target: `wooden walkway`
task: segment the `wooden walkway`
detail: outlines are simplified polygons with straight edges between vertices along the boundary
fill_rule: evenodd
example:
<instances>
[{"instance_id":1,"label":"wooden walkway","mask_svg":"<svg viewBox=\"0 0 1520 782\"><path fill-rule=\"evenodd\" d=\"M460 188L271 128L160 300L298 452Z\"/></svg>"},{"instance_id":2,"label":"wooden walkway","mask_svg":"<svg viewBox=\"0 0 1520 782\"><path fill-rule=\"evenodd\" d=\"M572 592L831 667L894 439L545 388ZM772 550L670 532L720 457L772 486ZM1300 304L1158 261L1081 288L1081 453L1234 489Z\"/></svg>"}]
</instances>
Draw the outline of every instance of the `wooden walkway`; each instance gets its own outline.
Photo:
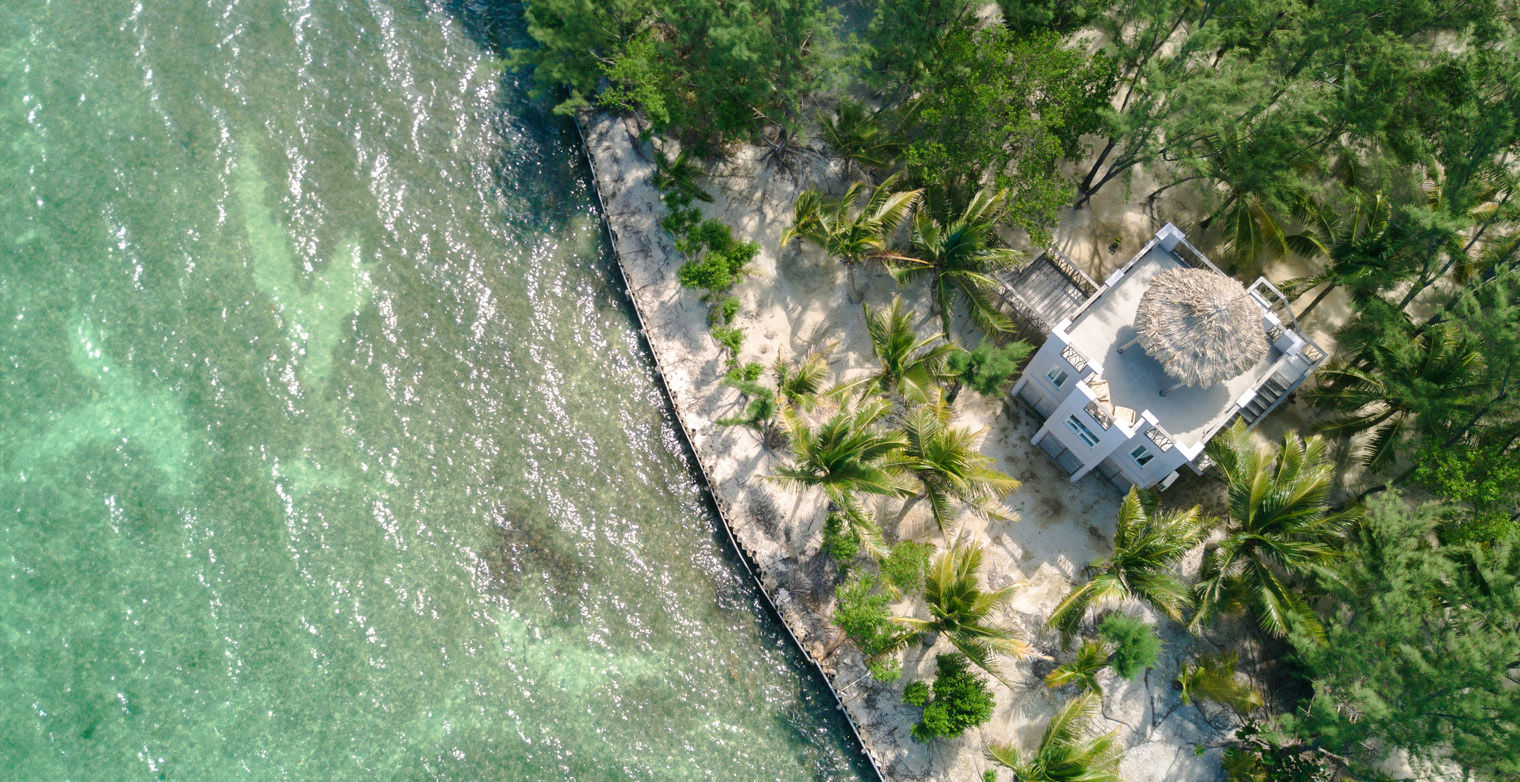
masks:
<instances>
[{"instance_id":1,"label":"wooden walkway","mask_svg":"<svg viewBox=\"0 0 1520 782\"><path fill-rule=\"evenodd\" d=\"M1059 322L1074 313L1097 289L1098 285L1057 249L1052 248L1043 252L1022 269L1001 274L997 278L1002 285L1002 297L1017 317L1042 335L1048 335Z\"/></svg>"}]
</instances>

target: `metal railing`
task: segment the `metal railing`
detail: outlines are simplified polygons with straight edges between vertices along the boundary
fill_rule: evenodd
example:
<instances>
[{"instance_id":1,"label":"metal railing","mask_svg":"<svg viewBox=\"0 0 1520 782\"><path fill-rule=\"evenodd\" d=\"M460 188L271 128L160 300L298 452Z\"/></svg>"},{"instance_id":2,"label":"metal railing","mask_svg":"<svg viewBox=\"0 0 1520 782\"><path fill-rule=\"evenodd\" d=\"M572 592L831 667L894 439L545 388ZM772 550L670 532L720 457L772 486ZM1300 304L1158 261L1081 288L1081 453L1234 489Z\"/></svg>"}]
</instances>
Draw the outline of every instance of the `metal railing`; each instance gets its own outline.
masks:
<instances>
[{"instance_id":1,"label":"metal railing","mask_svg":"<svg viewBox=\"0 0 1520 782\"><path fill-rule=\"evenodd\" d=\"M1038 262L1040 258L1044 258L1086 296L1090 296L1098 289L1098 284L1079 268L1064 253L1053 247L1049 247L1034 262Z\"/></svg>"},{"instance_id":2,"label":"metal railing","mask_svg":"<svg viewBox=\"0 0 1520 782\"><path fill-rule=\"evenodd\" d=\"M1079 371L1084 370L1089 364L1088 359L1071 345L1067 344L1063 349L1061 354L1064 359Z\"/></svg>"}]
</instances>

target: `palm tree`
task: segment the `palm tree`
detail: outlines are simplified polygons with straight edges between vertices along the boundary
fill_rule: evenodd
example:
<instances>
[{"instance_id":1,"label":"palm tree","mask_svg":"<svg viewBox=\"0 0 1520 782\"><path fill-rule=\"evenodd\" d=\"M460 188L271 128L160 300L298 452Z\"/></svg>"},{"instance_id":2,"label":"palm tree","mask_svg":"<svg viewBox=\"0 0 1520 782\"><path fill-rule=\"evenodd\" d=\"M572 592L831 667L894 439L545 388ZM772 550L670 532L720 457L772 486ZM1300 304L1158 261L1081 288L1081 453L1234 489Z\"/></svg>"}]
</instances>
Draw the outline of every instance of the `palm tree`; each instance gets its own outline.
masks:
<instances>
[{"instance_id":1,"label":"palm tree","mask_svg":"<svg viewBox=\"0 0 1520 782\"><path fill-rule=\"evenodd\" d=\"M1226 537L1205 556L1195 594L1197 609L1188 627L1193 631L1222 613L1252 608L1263 631L1278 637L1286 636L1291 625L1296 625L1312 637L1324 639L1322 623L1302 595L1289 586L1290 579L1316 574L1333 577L1325 568L1338 554L1337 538L1346 525L1357 516L1355 511L1328 512L1328 497L1334 474L1322 439L1316 436L1306 441L1289 432L1279 448L1256 448L1243 421L1238 421L1209 443L1209 456L1222 467L1228 487Z\"/></svg>"},{"instance_id":2,"label":"palm tree","mask_svg":"<svg viewBox=\"0 0 1520 782\"><path fill-rule=\"evenodd\" d=\"M1096 677L1109 663L1110 652L1102 641L1086 641L1078 650L1073 660L1054 669L1045 679L1046 686L1053 689L1074 683L1078 684L1083 690L1101 695L1102 691Z\"/></svg>"},{"instance_id":3,"label":"palm tree","mask_svg":"<svg viewBox=\"0 0 1520 782\"><path fill-rule=\"evenodd\" d=\"M891 134L884 128L877 115L869 113L860 102L844 98L839 105L836 118L820 112L818 116L819 125L825 143L846 162L846 176L854 165L864 168L884 168L891 164L903 145L892 138Z\"/></svg>"},{"instance_id":4,"label":"palm tree","mask_svg":"<svg viewBox=\"0 0 1520 782\"><path fill-rule=\"evenodd\" d=\"M789 364L779 355L771 368L777 377L778 402L791 406L803 412L811 412L818 404L828 372L827 358L835 345L832 344L808 354L794 366Z\"/></svg>"},{"instance_id":5,"label":"palm tree","mask_svg":"<svg viewBox=\"0 0 1520 782\"><path fill-rule=\"evenodd\" d=\"M1189 587L1169 569L1202 538L1201 511L1197 506L1184 511L1161 511L1152 498L1148 508L1137 490L1132 488L1120 507L1113 554L1107 558L1093 562L1090 568L1096 573L1088 582L1074 589L1054 610L1047 623L1069 639L1089 609L1097 605L1131 599L1142 600L1180 623L1191 600Z\"/></svg>"},{"instance_id":6,"label":"palm tree","mask_svg":"<svg viewBox=\"0 0 1520 782\"><path fill-rule=\"evenodd\" d=\"M979 447L987 431L950 426L950 406L942 398L914 409L906 418L902 431L907 443L903 453L908 462L907 467L922 486L918 499L926 499L941 533L949 534L954 529L957 505L965 506L986 517L1006 521L1017 521L1018 515L1001 503L1000 499L1018 488L1017 480L992 467L993 459L979 452Z\"/></svg>"},{"instance_id":7,"label":"palm tree","mask_svg":"<svg viewBox=\"0 0 1520 782\"><path fill-rule=\"evenodd\" d=\"M924 264L904 268L898 276L905 279L925 274L929 275L933 299L941 317L943 334L949 340L952 312L957 299L963 298L969 303L969 315L977 326L988 332L1008 332L1014 329L1012 321L996 306L1000 286L993 274L1012 268L1024 257L1021 252L1005 247L994 229L1007 197L1007 190L992 192L983 190L977 193L961 214L945 225L933 218L927 208L916 209L912 233L912 251Z\"/></svg>"},{"instance_id":8,"label":"palm tree","mask_svg":"<svg viewBox=\"0 0 1520 782\"><path fill-rule=\"evenodd\" d=\"M891 252L888 240L903 222L918 199L921 191L894 192L893 188L898 178L895 174L877 187L858 212L852 215L851 211L864 197L865 185L853 183L840 200L827 204L818 190L803 191L794 204L793 225L783 234L781 242L783 248L795 238L806 239L846 265L852 291L855 287L854 274L857 266L867 261L896 265L917 263L916 259Z\"/></svg>"},{"instance_id":9,"label":"palm tree","mask_svg":"<svg viewBox=\"0 0 1520 782\"><path fill-rule=\"evenodd\" d=\"M858 494L905 497L913 493L912 487L900 475L903 462L901 451L906 443L899 433L878 430L874 425L892 406L884 400L863 400L851 411L839 411L814 431L790 408L783 410L782 424L790 440L793 460L768 478L798 490L819 489L823 492L870 554L883 557L886 552L880 529L872 515L860 503Z\"/></svg>"},{"instance_id":10,"label":"palm tree","mask_svg":"<svg viewBox=\"0 0 1520 782\"><path fill-rule=\"evenodd\" d=\"M955 349L951 344L939 342L938 335L919 339L913 329L909 312L904 310L900 297L895 296L889 308L874 310L863 304L872 349L882 368L871 377L868 387L895 394L914 402L923 403L929 401L931 389L937 384L953 379L947 360Z\"/></svg>"},{"instance_id":11,"label":"palm tree","mask_svg":"<svg viewBox=\"0 0 1520 782\"><path fill-rule=\"evenodd\" d=\"M1298 319L1306 318L1336 287L1347 287L1356 297L1379 289L1390 283L1382 249L1390 226L1391 202L1379 193L1374 195L1357 194L1352 200L1350 211L1346 216L1323 204L1307 200L1298 207L1295 218L1305 226L1304 230L1284 238L1288 249L1307 260L1324 259L1324 266L1316 273L1287 281L1281 287L1290 296L1324 285L1320 293L1297 314Z\"/></svg>"},{"instance_id":12,"label":"palm tree","mask_svg":"<svg viewBox=\"0 0 1520 782\"><path fill-rule=\"evenodd\" d=\"M1343 338L1343 344L1355 350L1354 360L1338 360L1321 372L1319 385L1306 395L1314 403L1337 413L1335 417L1317 427L1317 431L1346 437L1369 430L1373 434L1361 454L1363 464L1376 471L1392 466L1401 436L1432 400L1449 399L1463 388L1474 387L1480 382L1480 353L1453 330L1437 326L1418 334L1405 323L1406 328L1385 330L1372 339Z\"/></svg>"},{"instance_id":13,"label":"palm tree","mask_svg":"<svg viewBox=\"0 0 1520 782\"><path fill-rule=\"evenodd\" d=\"M1254 686L1247 682L1242 682L1236 678L1237 652L1201 655L1194 663L1184 664L1177 679L1181 701L1185 704L1191 704L1194 698L1202 698L1229 706L1243 717L1265 704L1262 693Z\"/></svg>"},{"instance_id":14,"label":"palm tree","mask_svg":"<svg viewBox=\"0 0 1520 782\"><path fill-rule=\"evenodd\" d=\"M708 203L713 201L713 197L704 191L696 181L698 177L705 176L705 171L691 159L689 150L682 150L673 160L668 158L660 151L656 149L656 169L653 182L662 193L674 193L676 198L688 202L693 199Z\"/></svg>"},{"instance_id":15,"label":"palm tree","mask_svg":"<svg viewBox=\"0 0 1520 782\"><path fill-rule=\"evenodd\" d=\"M1097 711L1100 700L1096 694L1086 693L1062 706L1049 722L1035 751L1026 756L1011 745L989 745L985 750L985 757L991 762L1012 770L1017 782L1119 782L1118 767L1123 753L1116 740L1116 731L1084 740L1083 735Z\"/></svg>"},{"instance_id":16,"label":"palm tree","mask_svg":"<svg viewBox=\"0 0 1520 782\"><path fill-rule=\"evenodd\" d=\"M1031 647L1007 629L990 623L992 615L1006 607L1018 585L994 591L983 591L978 584L984 549L980 544L959 537L949 549L938 556L932 565L926 581L925 598L932 618L894 617L896 621L922 633L941 633L969 660L1005 684L1012 686L992 658L999 653L1019 660L1031 652Z\"/></svg>"},{"instance_id":17,"label":"palm tree","mask_svg":"<svg viewBox=\"0 0 1520 782\"><path fill-rule=\"evenodd\" d=\"M820 350L810 353L794 366L778 355L771 368L776 377L776 388L772 389L747 377L730 375L722 380L724 384L735 388L745 395L747 402L743 412L738 416L718 419L714 422L723 426L741 426L755 430L760 435L763 446L769 450L786 444L787 433L777 420L780 413L788 407L805 412L812 412L820 403L828 370L827 355L833 348L832 344Z\"/></svg>"}]
</instances>

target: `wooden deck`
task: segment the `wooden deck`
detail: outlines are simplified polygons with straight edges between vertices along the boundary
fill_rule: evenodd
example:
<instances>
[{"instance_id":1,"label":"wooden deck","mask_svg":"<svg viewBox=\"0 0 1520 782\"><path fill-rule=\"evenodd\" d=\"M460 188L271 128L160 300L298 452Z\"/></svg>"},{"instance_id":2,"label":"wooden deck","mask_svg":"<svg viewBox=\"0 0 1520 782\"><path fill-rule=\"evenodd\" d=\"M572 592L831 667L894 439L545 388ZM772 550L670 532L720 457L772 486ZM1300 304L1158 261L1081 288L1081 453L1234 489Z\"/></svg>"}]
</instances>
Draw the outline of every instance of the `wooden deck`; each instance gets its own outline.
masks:
<instances>
[{"instance_id":1,"label":"wooden deck","mask_svg":"<svg viewBox=\"0 0 1520 782\"><path fill-rule=\"evenodd\" d=\"M1099 286L1063 254L1053 248L1043 252L1021 270L1008 272L997 277L1003 288L1002 296L1016 317L1043 335L1048 335L1055 325L1075 312Z\"/></svg>"}]
</instances>

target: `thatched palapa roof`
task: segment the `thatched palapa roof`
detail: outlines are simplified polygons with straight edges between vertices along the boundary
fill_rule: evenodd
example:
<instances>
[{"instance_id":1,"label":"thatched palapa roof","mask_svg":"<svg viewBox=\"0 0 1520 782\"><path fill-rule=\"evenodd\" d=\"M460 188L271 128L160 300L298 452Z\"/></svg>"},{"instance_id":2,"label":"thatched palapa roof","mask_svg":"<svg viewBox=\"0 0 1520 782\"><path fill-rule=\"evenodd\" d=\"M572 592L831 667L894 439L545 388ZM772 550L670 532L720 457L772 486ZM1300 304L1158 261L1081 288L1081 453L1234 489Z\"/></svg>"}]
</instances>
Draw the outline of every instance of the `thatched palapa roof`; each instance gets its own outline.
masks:
<instances>
[{"instance_id":1,"label":"thatched palapa roof","mask_svg":"<svg viewBox=\"0 0 1520 782\"><path fill-rule=\"evenodd\" d=\"M1208 386L1237 376L1258 363L1267 352L1268 346L1263 329L1261 311L1238 281L1214 271L1194 268L1173 268L1157 274L1142 297L1134 323L1139 341L1146 353L1160 362L1167 373L1183 385Z\"/></svg>"}]
</instances>

